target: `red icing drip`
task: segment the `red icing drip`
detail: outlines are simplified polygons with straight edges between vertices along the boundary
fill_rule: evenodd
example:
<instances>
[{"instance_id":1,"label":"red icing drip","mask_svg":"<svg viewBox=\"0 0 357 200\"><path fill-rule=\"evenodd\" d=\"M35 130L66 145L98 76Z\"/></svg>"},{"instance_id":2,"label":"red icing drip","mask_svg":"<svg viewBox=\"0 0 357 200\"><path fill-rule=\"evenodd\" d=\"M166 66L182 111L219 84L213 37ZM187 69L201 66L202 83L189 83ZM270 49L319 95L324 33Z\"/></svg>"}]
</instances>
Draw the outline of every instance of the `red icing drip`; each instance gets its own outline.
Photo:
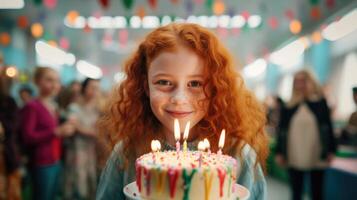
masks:
<instances>
[{"instance_id":1,"label":"red icing drip","mask_svg":"<svg viewBox=\"0 0 357 200\"><path fill-rule=\"evenodd\" d=\"M143 173L144 171L144 174L146 182L146 192L149 197L150 193L150 182L151 178L150 173L145 167Z\"/></svg>"},{"instance_id":2,"label":"red icing drip","mask_svg":"<svg viewBox=\"0 0 357 200\"><path fill-rule=\"evenodd\" d=\"M169 179L170 195L171 198L174 198L175 194L175 190L178 178L179 172L178 170L173 169L169 169L168 172Z\"/></svg>"},{"instance_id":3,"label":"red icing drip","mask_svg":"<svg viewBox=\"0 0 357 200\"><path fill-rule=\"evenodd\" d=\"M141 169L142 169L137 163L136 166L136 182L139 192L141 192Z\"/></svg>"},{"instance_id":4,"label":"red icing drip","mask_svg":"<svg viewBox=\"0 0 357 200\"><path fill-rule=\"evenodd\" d=\"M219 168L217 169L218 173L219 181L220 193L220 197L224 196L223 195L223 186L226 174L227 173L223 170Z\"/></svg>"}]
</instances>

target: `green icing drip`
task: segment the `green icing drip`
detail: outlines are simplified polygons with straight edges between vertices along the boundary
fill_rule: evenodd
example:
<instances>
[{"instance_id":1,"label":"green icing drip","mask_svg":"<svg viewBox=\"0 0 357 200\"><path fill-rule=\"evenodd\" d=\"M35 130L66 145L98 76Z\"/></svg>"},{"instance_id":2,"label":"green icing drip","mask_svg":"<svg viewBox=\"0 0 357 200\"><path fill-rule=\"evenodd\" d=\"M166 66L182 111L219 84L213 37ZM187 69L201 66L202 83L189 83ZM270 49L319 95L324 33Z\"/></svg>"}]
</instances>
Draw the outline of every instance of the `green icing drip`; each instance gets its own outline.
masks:
<instances>
[{"instance_id":1,"label":"green icing drip","mask_svg":"<svg viewBox=\"0 0 357 200\"><path fill-rule=\"evenodd\" d=\"M231 176L232 170L229 166L227 169L227 176L229 180L229 182L228 189L229 189L228 193L228 197L230 197L231 189L231 184L232 180L230 176Z\"/></svg>"},{"instance_id":2,"label":"green icing drip","mask_svg":"<svg viewBox=\"0 0 357 200\"><path fill-rule=\"evenodd\" d=\"M183 200L188 200L189 196L189 194L191 183L193 176L196 172L198 170L194 169L193 169L190 175L187 174L186 169L183 169L182 177L184 182L184 193Z\"/></svg>"}]
</instances>

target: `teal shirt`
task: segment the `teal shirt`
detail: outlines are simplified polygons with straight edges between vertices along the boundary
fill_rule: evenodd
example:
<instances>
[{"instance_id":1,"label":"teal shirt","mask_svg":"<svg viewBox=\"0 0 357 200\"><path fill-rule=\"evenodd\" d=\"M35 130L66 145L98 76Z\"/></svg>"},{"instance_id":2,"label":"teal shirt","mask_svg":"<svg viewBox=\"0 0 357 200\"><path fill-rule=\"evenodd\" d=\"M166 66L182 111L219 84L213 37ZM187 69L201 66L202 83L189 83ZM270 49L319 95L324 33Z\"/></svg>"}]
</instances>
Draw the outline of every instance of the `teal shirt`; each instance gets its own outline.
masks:
<instances>
[{"instance_id":1,"label":"teal shirt","mask_svg":"<svg viewBox=\"0 0 357 200\"><path fill-rule=\"evenodd\" d=\"M125 198L123 191L124 186L134 181L135 181L135 163L129 163L129 167L125 170L123 168L123 155L121 152L121 142L115 146L115 147L111 154L103 171L97 189L96 200L124 200ZM266 183L262 169L260 165L254 167L256 155L254 151L249 145L245 145L243 149L243 157L244 161L242 163L239 157L236 158L238 162L241 166L238 172L238 176L237 183L247 188L250 192L250 196L249 200L265 200L267 192ZM164 144L163 149L166 150L174 150L173 147ZM195 149L194 144L188 144L189 149Z\"/></svg>"}]
</instances>

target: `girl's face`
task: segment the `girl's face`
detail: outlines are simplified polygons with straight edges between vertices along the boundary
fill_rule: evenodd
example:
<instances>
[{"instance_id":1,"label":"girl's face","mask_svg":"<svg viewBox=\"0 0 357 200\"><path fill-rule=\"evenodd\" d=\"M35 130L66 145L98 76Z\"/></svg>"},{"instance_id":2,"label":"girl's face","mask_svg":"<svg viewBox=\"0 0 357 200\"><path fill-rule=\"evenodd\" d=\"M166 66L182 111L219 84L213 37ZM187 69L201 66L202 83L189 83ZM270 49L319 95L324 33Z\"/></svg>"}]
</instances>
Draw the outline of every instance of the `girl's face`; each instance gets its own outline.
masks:
<instances>
[{"instance_id":1,"label":"girl's face","mask_svg":"<svg viewBox=\"0 0 357 200\"><path fill-rule=\"evenodd\" d=\"M174 132L174 119L176 118L180 121L181 132L183 132L185 126L188 121L190 121L192 127L198 123L205 115L208 109L208 101L203 90L204 77L203 70L204 68L202 59L192 51L186 48L180 47L174 52L164 52L159 54L150 64L148 71L148 77L149 95L151 108L154 114L167 130Z\"/></svg>"},{"instance_id":2,"label":"girl's face","mask_svg":"<svg viewBox=\"0 0 357 200\"><path fill-rule=\"evenodd\" d=\"M84 96L87 98L91 99L96 98L99 94L100 88L99 81L95 80L92 80L91 82L90 80L84 92Z\"/></svg>"},{"instance_id":3,"label":"girl's face","mask_svg":"<svg viewBox=\"0 0 357 200\"><path fill-rule=\"evenodd\" d=\"M60 89L60 82L58 74L54 71L52 70L48 70L46 71L45 71L40 79L39 79L37 84L39 88L40 94L44 96L56 96L58 93Z\"/></svg>"}]
</instances>

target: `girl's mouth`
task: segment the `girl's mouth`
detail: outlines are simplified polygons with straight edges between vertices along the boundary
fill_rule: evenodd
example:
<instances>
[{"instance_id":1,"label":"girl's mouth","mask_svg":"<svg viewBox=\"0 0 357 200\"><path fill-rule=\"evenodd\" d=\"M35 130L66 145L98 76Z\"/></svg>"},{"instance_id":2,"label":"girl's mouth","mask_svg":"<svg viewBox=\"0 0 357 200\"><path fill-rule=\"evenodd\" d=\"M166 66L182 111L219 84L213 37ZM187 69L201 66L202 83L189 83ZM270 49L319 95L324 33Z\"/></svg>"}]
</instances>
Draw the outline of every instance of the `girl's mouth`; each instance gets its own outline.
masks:
<instances>
[{"instance_id":1,"label":"girl's mouth","mask_svg":"<svg viewBox=\"0 0 357 200\"><path fill-rule=\"evenodd\" d=\"M183 118L193 113L194 112L181 111L177 111L165 110L168 114L175 118Z\"/></svg>"}]
</instances>

